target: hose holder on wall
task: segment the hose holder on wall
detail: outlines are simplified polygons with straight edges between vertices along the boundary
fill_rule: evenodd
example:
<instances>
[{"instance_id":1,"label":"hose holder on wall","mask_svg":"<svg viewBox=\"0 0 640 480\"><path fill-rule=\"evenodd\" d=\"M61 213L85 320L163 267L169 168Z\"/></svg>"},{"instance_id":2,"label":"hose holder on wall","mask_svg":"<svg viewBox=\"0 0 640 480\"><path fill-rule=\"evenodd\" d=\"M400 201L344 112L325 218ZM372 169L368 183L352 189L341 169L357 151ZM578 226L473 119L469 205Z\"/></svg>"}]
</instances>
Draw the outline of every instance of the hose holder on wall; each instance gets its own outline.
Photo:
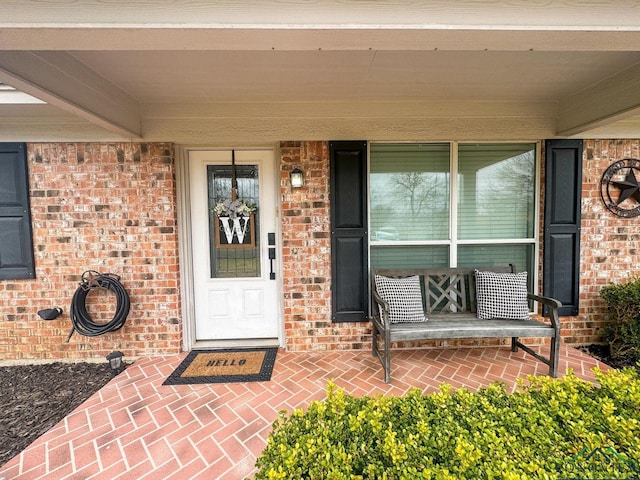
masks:
<instances>
[{"instance_id":1,"label":"hose holder on wall","mask_svg":"<svg viewBox=\"0 0 640 480\"><path fill-rule=\"evenodd\" d=\"M70 312L70 316L73 326L67 339L67 344L75 331L85 336L96 336L115 331L123 327L126 321L130 308L130 301L128 293L120 282L120 277L114 274L108 273L102 274L96 271L90 270L82 273L82 280L75 292L71 303ZM101 288L109 290L116 295L116 313L111 321L104 323L98 323L94 322L86 309L86 299L91 290Z\"/></svg>"}]
</instances>

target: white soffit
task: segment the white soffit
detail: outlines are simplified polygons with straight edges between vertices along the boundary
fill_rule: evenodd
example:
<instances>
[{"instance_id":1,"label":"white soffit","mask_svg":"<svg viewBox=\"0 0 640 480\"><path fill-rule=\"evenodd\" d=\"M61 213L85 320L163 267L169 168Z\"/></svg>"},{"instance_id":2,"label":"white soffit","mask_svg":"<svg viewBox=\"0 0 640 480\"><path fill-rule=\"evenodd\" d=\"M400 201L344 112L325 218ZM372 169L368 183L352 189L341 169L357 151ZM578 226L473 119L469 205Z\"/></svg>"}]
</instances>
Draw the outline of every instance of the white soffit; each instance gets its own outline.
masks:
<instances>
[{"instance_id":1,"label":"white soffit","mask_svg":"<svg viewBox=\"0 0 640 480\"><path fill-rule=\"evenodd\" d=\"M440 100L558 102L563 98L603 80L613 73L640 62L640 52L544 52L374 51L316 51L312 52L250 51L184 51L131 52L75 51L69 54L144 104L182 102L200 103L215 102L338 101L411 101Z\"/></svg>"}]
</instances>

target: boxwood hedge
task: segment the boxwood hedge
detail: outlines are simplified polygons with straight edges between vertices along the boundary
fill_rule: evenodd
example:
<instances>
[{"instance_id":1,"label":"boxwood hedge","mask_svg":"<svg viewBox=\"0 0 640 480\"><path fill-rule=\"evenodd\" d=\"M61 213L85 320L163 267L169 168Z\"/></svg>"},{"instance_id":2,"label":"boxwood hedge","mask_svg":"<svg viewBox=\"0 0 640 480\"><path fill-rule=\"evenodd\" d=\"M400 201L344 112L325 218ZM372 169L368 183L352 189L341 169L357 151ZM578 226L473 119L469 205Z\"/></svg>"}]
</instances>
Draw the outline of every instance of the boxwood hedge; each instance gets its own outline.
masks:
<instances>
[{"instance_id":1,"label":"boxwood hedge","mask_svg":"<svg viewBox=\"0 0 640 480\"><path fill-rule=\"evenodd\" d=\"M258 470L254 479L296 479L338 480L347 479L497 479L636 478L640 448L640 380L636 371L627 370L596 371L598 385L581 380L571 372L561 379L534 376L519 382L514 392L510 394L503 383L495 383L476 392L465 389L454 390L444 383L436 393L424 394L416 388L402 397L352 397L330 382L325 400L313 402L306 411L280 412L266 446L256 463Z\"/></svg>"},{"instance_id":2,"label":"boxwood hedge","mask_svg":"<svg viewBox=\"0 0 640 480\"><path fill-rule=\"evenodd\" d=\"M611 284L602 288L600 294L605 303L605 314L607 321L603 332L604 338L609 344L611 356L614 358L627 357L631 362L640 360L640 278L634 278L626 283L618 284Z\"/></svg>"}]
</instances>

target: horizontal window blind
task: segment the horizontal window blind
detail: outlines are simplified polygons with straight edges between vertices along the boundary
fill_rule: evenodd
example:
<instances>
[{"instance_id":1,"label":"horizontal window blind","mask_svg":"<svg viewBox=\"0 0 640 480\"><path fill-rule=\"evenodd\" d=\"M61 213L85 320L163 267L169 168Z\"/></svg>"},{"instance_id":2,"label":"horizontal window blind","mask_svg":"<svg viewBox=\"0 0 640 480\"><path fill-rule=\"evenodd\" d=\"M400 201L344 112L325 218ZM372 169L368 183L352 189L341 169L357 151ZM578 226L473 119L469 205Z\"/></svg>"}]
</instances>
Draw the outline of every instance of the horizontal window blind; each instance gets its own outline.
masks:
<instances>
[{"instance_id":1,"label":"horizontal window blind","mask_svg":"<svg viewBox=\"0 0 640 480\"><path fill-rule=\"evenodd\" d=\"M458 248L458 265L463 267L488 266L502 266L514 264L518 271L531 271L533 259L533 244L498 244L496 245L460 245Z\"/></svg>"},{"instance_id":2,"label":"horizontal window blind","mask_svg":"<svg viewBox=\"0 0 640 480\"><path fill-rule=\"evenodd\" d=\"M463 240L474 239L516 239L533 238L534 234L535 196L535 144L460 144L458 156L458 187L459 191L458 214L458 237Z\"/></svg>"},{"instance_id":3,"label":"horizontal window blind","mask_svg":"<svg viewBox=\"0 0 640 480\"><path fill-rule=\"evenodd\" d=\"M371 265L377 268L422 268L445 267L449 267L449 247L440 245L434 246L372 246L370 252L370 257Z\"/></svg>"},{"instance_id":4,"label":"horizontal window blind","mask_svg":"<svg viewBox=\"0 0 640 480\"><path fill-rule=\"evenodd\" d=\"M381 241L409 241L442 240L448 239L449 225L449 182L450 144L373 144L370 148L370 238L372 242Z\"/></svg>"}]
</instances>

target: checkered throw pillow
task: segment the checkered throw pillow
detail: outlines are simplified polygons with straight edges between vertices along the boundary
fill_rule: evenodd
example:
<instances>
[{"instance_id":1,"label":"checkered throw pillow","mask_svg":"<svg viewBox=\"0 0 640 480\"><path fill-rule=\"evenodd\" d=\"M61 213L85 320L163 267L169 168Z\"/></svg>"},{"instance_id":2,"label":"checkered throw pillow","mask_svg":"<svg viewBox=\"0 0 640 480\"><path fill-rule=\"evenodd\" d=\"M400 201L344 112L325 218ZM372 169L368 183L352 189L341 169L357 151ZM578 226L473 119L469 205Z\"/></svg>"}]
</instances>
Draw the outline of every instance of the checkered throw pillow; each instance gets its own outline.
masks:
<instances>
[{"instance_id":1,"label":"checkered throw pillow","mask_svg":"<svg viewBox=\"0 0 640 480\"><path fill-rule=\"evenodd\" d=\"M506 319L523 320L529 318L529 309L527 301L527 272L517 273L500 273L475 271L476 283L477 317L481 319Z\"/></svg>"},{"instance_id":2,"label":"checkered throw pillow","mask_svg":"<svg viewBox=\"0 0 640 480\"><path fill-rule=\"evenodd\" d=\"M389 305L391 323L414 322L422 322L427 320L424 314L419 278L419 276L413 276L402 278L392 278L376 275L375 278L376 289L379 294Z\"/></svg>"}]
</instances>

